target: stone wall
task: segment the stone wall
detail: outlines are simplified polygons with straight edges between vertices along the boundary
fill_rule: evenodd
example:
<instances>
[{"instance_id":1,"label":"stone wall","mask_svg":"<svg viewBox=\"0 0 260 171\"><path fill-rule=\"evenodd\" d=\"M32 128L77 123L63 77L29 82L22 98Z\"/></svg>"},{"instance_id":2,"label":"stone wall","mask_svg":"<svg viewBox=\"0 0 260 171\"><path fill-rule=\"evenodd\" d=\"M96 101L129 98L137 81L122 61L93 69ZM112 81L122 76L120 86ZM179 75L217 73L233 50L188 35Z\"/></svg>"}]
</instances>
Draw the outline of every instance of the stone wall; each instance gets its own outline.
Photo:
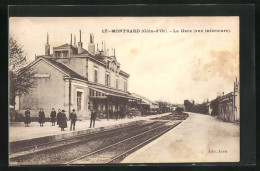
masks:
<instances>
[{"instance_id":1,"label":"stone wall","mask_svg":"<svg viewBox=\"0 0 260 171\"><path fill-rule=\"evenodd\" d=\"M38 78L38 84L31 92L27 94L22 96L19 100L20 113L24 114L24 111L29 107L31 110L31 116L34 117L38 117L38 113L41 107L42 108L43 108L45 112L46 117L49 117L52 108L55 108L56 110L65 108L64 107L65 99L65 95L64 90L65 92L65 86L63 78L63 73L52 66L48 63L42 60L33 66L33 67L40 76L40 74L45 75L49 75L49 77L42 77Z\"/></svg>"}]
</instances>

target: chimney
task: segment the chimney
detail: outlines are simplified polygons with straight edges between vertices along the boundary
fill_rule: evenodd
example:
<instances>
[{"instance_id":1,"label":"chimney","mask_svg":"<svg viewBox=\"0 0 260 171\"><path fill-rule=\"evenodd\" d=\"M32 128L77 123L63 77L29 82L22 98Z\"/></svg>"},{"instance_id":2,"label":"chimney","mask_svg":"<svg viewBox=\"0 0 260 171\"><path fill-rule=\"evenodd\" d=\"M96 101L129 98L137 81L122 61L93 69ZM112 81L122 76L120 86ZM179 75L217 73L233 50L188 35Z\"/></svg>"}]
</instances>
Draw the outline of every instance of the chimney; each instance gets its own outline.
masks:
<instances>
[{"instance_id":1,"label":"chimney","mask_svg":"<svg viewBox=\"0 0 260 171\"><path fill-rule=\"evenodd\" d=\"M47 32L47 42L45 46L45 55L48 55L49 57L50 53L50 49L49 40L49 36Z\"/></svg>"},{"instance_id":2,"label":"chimney","mask_svg":"<svg viewBox=\"0 0 260 171\"><path fill-rule=\"evenodd\" d=\"M71 39L70 44L72 47L72 35L71 33Z\"/></svg>"},{"instance_id":3,"label":"chimney","mask_svg":"<svg viewBox=\"0 0 260 171\"><path fill-rule=\"evenodd\" d=\"M80 32L80 41L78 43L78 54L81 54L83 50L82 47L83 49L83 43L81 41L81 29Z\"/></svg>"},{"instance_id":4,"label":"chimney","mask_svg":"<svg viewBox=\"0 0 260 171\"><path fill-rule=\"evenodd\" d=\"M106 42L104 40L104 55L106 56L107 55L106 46Z\"/></svg>"},{"instance_id":5,"label":"chimney","mask_svg":"<svg viewBox=\"0 0 260 171\"><path fill-rule=\"evenodd\" d=\"M94 39L94 35L92 34L90 34L90 41L88 45L88 52L93 55L95 55L95 48Z\"/></svg>"},{"instance_id":6,"label":"chimney","mask_svg":"<svg viewBox=\"0 0 260 171\"><path fill-rule=\"evenodd\" d=\"M236 82L234 82L234 92L238 92L238 84L239 84L237 80L237 76L236 78Z\"/></svg>"},{"instance_id":7,"label":"chimney","mask_svg":"<svg viewBox=\"0 0 260 171\"><path fill-rule=\"evenodd\" d=\"M74 46L76 47L77 46L76 43L76 35L74 33Z\"/></svg>"},{"instance_id":8,"label":"chimney","mask_svg":"<svg viewBox=\"0 0 260 171\"><path fill-rule=\"evenodd\" d=\"M115 48L114 50L114 57L115 55Z\"/></svg>"},{"instance_id":9,"label":"chimney","mask_svg":"<svg viewBox=\"0 0 260 171\"><path fill-rule=\"evenodd\" d=\"M97 52L99 52L98 42L97 45Z\"/></svg>"},{"instance_id":10,"label":"chimney","mask_svg":"<svg viewBox=\"0 0 260 171\"><path fill-rule=\"evenodd\" d=\"M223 97L224 96L224 92L222 92Z\"/></svg>"}]
</instances>

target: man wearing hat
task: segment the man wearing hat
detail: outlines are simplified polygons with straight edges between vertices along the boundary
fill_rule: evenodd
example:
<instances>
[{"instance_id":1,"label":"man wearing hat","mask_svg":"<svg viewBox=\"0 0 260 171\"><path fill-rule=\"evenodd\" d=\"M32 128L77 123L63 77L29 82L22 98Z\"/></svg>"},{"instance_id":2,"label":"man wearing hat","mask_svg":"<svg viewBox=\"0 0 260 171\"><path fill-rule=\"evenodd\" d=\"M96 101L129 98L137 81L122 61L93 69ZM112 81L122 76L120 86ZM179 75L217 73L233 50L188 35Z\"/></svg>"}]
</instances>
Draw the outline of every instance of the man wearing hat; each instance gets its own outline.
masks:
<instances>
[{"instance_id":1,"label":"man wearing hat","mask_svg":"<svg viewBox=\"0 0 260 171\"><path fill-rule=\"evenodd\" d=\"M60 118L60 123L61 131L65 131L64 128L67 128L67 118L65 112L67 111L63 110L62 111Z\"/></svg>"},{"instance_id":2,"label":"man wearing hat","mask_svg":"<svg viewBox=\"0 0 260 171\"><path fill-rule=\"evenodd\" d=\"M93 129L95 126L95 122L97 115L97 113L96 109L92 109L91 114L91 116L90 121L91 119L90 123L90 127L88 128L91 128L92 124L93 121Z\"/></svg>"},{"instance_id":3,"label":"man wearing hat","mask_svg":"<svg viewBox=\"0 0 260 171\"><path fill-rule=\"evenodd\" d=\"M74 110L73 108L72 113L70 113L69 119L71 120L70 131L72 131L72 126L74 131L75 131L75 126L77 118L77 116L75 112L75 108Z\"/></svg>"},{"instance_id":4,"label":"man wearing hat","mask_svg":"<svg viewBox=\"0 0 260 171\"><path fill-rule=\"evenodd\" d=\"M55 126L56 114L56 112L54 108L53 107L50 115L52 126Z\"/></svg>"}]
</instances>

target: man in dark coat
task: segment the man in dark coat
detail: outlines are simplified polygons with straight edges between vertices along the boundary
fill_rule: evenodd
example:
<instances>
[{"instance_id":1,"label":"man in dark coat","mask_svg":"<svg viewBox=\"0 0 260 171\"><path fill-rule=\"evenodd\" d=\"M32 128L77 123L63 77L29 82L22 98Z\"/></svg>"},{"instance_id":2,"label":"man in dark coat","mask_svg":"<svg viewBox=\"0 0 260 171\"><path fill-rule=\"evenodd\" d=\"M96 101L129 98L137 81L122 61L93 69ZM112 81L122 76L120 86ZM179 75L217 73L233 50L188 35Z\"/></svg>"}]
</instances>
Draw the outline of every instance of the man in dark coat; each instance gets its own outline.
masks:
<instances>
[{"instance_id":1,"label":"man in dark coat","mask_svg":"<svg viewBox=\"0 0 260 171\"><path fill-rule=\"evenodd\" d=\"M58 110L57 119L57 124L59 128L60 126L60 117L62 114L60 109Z\"/></svg>"},{"instance_id":2,"label":"man in dark coat","mask_svg":"<svg viewBox=\"0 0 260 171\"><path fill-rule=\"evenodd\" d=\"M29 127L29 125L27 124L31 123L30 113L30 109L28 107L27 110L25 112L25 118L24 119L25 127Z\"/></svg>"},{"instance_id":3,"label":"man in dark coat","mask_svg":"<svg viewBox=\"0 0 260 171\"><path fill-rule=\"evenodd\" d=\"M62 111L62 112L60 116L60 123L61 131L65 131L64 128L67 128L67 118L65 112L67 111L63 110Z\"/></svg>"},{"instance_id":4,"label":"man in dark coat","mask_svg":"<svg viewBox=\"0 0 260 171\"><path fill-rule=\"evenodd\" d=\"M74 110L73 108L72 113L70 113L69 119L71 120L70 131L72 131L72 126L74 131L75 131L75 126L77 118L77 116L75 112L75 108Z\"/></svg>"},{"instance_id":5,"label":"man in dark coat","mask_svg":"<svg viewBox=\"0 0 260 171\"><path fill-rule=\"evenodd\" d=\"M52 126L55 126L56 114L56 112L54 108L53 107L50 115L50 116L52 124Z\"/></svg>"},{"instance_id":6,"label":"man in dark coat","mask_svg":"<svg viewBox=\"0 0 260 171\"><path fill-rule=\"evenodd\" d=\"M41 107L39 114L39 119L40 127L43 127L43 123L45 123L45 114L42 108Z\"/></svg>"},{"instance_id":7,"label":"man in dark coat","mask_svg":"<svg viewBox=\"0 0 260 171\"><path fill-rule=\"evenodd\" d=\"M119 112L118 110L114 112L115 116L115 120L119 119L118 118Z\"/></svg>"},{"instance_id":8,"label":"man in dark coat","mask_svg":"<svg viewBox=\"0 0 260 171\"><path fill-rule=\"evenodd\" d=\"M97 113L95 109L94 108L91 112L91 116L90 121L91 119L90 123L90 127L88 128L91 128L92 124L93 121L93 129L95 126L95 122L97 115Z\"/></svg>"}]
</instances>

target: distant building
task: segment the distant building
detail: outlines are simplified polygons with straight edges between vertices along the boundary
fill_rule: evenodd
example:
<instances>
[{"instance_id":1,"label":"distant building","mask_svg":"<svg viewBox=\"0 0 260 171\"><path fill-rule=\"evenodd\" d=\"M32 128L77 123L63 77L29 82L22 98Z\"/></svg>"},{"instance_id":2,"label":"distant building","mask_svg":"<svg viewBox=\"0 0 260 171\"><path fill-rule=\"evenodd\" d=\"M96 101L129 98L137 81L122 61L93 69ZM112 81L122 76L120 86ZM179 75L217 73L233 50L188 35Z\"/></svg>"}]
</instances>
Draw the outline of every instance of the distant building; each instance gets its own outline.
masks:
<instances>
[{"instance_id":1,"label":"distant building","mask_svg":"<svg viewBox=\"0 0 260 171\"><path fill-rule=\"evenodd\" d=\"M211 115L212 112L212 108L210 106L210 102L207 102L206 104L207 110L208 108L207 114L210 115Z\"/></svg>"},{"instance_id":2,"label":"distant building","mask_svg":"<svg viewBox=\"0 0 260 171\"><path fill-rule=\"evenodd\" d=\"M236 78L236 80L234 83L234 90L231 92L225 95L224 96L224 92L222 96L216 98L216 99L218 102L217 116L218 116L222 119L229 122L235 122L240 120L240 95L239 84ZM209 106L210 111L212 111L212 110Z\"/></svg>"},{"instance_id":3,"label":"distant building","mask_svg":"<svg viewBox=\"0 0 260 171\"><path fill-rule=\"evenodd\" d=\"M116 58L115 49L109 54L109 49L107 49L104 41L100 47L94 45L94 35L90 33L90 40L88 46L88 50L84 49L81 40L81 30L78 45L76 45L76 40L74 35L74 44L72 44L72 34L70 44L67 43L53 48L53 54L50 54L49 36L47 33L47 42L45 46L45 55L35 57L37 58L27 67L32 67L37 73L38 83L37 87L30 92L16 100L19 105L19 111L22 112L28 107L30 108L33 116L37 116L40 108L43 108L48 116L52 108L59 109L65 109L68 113L75 109L79 118L90 118L90 109L94 108L104 115L109 116L112 111L125 111L128 106L128 101L140 100L140 99L132 96L128 89L128 80L130 75L122 70L119 63Z\"/></svg>"},{"instance_id":4,"label":"distant building","mask_svg":"<svg viewBox=\"0 0 260 171\"><path fill-rule=\"evenodd\" d=\"M148 109L146 110L154 109L158 109L159 107L158 103L155 102L143 96L133 93L132 92L132 96L137 98L141 99L141 102L138 104L141 105L143 109Z\"/></svg>"}]
</instances>

